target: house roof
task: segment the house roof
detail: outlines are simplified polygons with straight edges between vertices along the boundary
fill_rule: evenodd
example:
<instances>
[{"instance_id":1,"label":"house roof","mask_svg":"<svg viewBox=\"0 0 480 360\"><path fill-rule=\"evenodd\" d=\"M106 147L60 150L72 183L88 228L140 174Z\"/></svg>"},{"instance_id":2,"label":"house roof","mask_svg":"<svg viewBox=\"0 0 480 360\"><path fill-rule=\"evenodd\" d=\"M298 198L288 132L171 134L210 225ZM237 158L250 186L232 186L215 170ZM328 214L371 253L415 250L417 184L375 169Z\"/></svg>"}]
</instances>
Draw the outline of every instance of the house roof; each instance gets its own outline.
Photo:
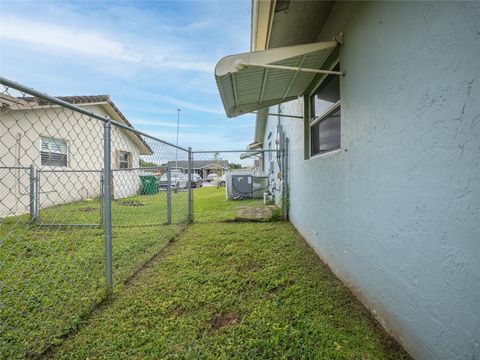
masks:
<instances>
[{"instance_id":1,"label":"house roof","mask_svg":"<svg viewBox=\"0 0 480 360\"><path fill-rule=\"evenodd\" d=\"M56 98L69 103L77 105L91 105L98 104L102 105L107 104L120 119L124 123L129 127L134 128L132 124L119 109L110 98L110 95L82 95L80 96L57 96ZM49 101L39 98L30 96L16 97L9 96L4 94L0 94L0 102L6 104L13 110L23 110L50 105ZM146 151L141 155L150 155L154 152L151 148L139 134L132 132L139 141Z\"/></svg>"},{"instance_id":2,"label":"house roof","mask_svg":"<svg viewBox=\"0 0 480 360\"><path fill-rule=\"evenodd\" d=\"M125 123L127 125L133 128L133 126L115 104L114 104L109 95L82 95L78 96L58 96L55 98L74 104L83 104L108 103L118 115ZM24 97L21 98L32 104L44 105L48 105L50 102L34 97Z\"/></svg>"},{"instance_id":3,"label":"house roof","mask_svg":"<svg viewBox=\"0 0 480 360\"><path fill-rule=\"evenodd\" d=\"M216 160L212 159L213 160L193 160L192 165L193 169L220 168L227 169L229 165L229 164L228 160L224 160L220 159ZM174 161L168 161L168 166L173 167L175 167L176 163L177 163L177 167L185 169L189 168L188 167L188 161L183 160L175 162L177 161L172 160Z\"/></svg>"}]
</instances>

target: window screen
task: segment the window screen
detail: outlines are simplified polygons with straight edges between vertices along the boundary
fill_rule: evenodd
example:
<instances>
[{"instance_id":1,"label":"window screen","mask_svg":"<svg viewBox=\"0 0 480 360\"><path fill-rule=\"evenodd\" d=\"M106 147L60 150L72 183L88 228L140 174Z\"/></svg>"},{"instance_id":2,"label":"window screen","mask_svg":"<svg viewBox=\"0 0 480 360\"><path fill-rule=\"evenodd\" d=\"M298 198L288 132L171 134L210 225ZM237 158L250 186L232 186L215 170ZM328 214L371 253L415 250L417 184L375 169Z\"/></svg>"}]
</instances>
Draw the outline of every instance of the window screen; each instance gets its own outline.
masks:
<instances>
[{"instance_id":1,"label":"window screen","mask_svg":"<svg viewBox=\"0 0 480 360\"><path fill-rule=\"evenodd\" d=\"M54 166L67 167L68 158L68 149L67 142L64 140L44 137L41 137L41 165L50 166Z\"/></svg>"}]
</instances>

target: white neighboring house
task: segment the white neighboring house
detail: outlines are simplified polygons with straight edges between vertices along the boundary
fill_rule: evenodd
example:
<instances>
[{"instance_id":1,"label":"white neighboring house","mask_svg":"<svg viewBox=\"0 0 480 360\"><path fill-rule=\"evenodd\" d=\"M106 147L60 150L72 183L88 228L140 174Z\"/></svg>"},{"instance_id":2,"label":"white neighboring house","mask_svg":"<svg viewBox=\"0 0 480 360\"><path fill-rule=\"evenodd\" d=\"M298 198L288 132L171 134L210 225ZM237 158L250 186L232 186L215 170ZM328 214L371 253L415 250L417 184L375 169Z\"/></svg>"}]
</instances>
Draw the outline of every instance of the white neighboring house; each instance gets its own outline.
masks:
<instances>
[{"instance_id":1,"label":"white neighboring house","mask_svg":"<svg viewBox=\"0 0 480 360\"><path fill-rule=\"evenodd\" d=\"M14 97L0 94L0 217L28 213L30 204L30 167L33 166L39 175L39 204L40 208L101 196L101 184L103 164L103 122L65 108L41 101L32 97ZM112 126L111 139L114 199L133 195L139 192L141 184L138 171L140 155L152 155L152 150L142 138L133 132ZM77 105L101 116L108 116L113 120L134 128L131 124L106 94L92 96L75 96L59 97L60 99Z\"/></svg>"}]
</instances>

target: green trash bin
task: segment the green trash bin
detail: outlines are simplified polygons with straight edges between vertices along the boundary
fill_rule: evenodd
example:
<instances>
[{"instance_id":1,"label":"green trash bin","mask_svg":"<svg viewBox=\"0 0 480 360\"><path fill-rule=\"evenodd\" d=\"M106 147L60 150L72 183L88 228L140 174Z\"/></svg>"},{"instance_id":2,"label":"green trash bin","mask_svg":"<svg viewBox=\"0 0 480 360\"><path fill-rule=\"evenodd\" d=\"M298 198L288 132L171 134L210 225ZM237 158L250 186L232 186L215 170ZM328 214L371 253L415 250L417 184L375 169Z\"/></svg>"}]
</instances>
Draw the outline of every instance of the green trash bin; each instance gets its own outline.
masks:
<instances>
[{"instance_id":1,"label":"green trash bin","mask_svg":"<svg viewBox=\"0 0 480 360\"><path fill-rule=\"evenodd\" d=\"M142 184L142 194L145 195L150 195L157 194L158 192L158 180L157 176L153 175L140 175L140 177Z\"/></svg>"}]
</instances>

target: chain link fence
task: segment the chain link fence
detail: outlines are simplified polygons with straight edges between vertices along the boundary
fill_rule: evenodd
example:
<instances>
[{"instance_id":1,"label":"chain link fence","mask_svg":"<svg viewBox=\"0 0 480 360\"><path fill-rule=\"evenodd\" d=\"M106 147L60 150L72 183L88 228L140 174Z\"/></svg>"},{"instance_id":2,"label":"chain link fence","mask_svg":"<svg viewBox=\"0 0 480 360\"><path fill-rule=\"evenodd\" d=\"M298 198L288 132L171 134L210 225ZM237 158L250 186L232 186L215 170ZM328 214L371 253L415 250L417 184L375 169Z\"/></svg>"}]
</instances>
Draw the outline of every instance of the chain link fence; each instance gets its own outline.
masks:
<instances>
[{"instance_id":1,"label":"chain link fence","mask_svg":"<svg viewBox=\"0 0 480 360\"><path fill-rule=\"evenodd\" d=\"M191 163L191 151L171 144L133 129L131 124L107 96L97 96L53 98L0 77L0 358L19 358L39 356L71 330L116 288L121 285L156 254L189 223L192 217L192 178L188 170ZM188 163L181 173L172 163Z\"/></svg>"},{"instance_id":2,"label":"chain link fence","mask_svg":"<svg viewBox=\"0 0 480 360\"><path fill-rule=\"evenodd\" d=\"M196 222L235 221L267 221L273 219L285 219L288 212L287 190L288 186L288 178L286 150L288 142L283 133L280 133L280 140L265 150L205 150L193 152L192 171L193 177L201 181L203 189L193 192L194 203L203 199L215 198L219 201L223 202L224 206L210 209L204 204L195 207L194 217ZM208 196L196 197L200 192L208 193Z\"/></svg>"}]
</instances>

